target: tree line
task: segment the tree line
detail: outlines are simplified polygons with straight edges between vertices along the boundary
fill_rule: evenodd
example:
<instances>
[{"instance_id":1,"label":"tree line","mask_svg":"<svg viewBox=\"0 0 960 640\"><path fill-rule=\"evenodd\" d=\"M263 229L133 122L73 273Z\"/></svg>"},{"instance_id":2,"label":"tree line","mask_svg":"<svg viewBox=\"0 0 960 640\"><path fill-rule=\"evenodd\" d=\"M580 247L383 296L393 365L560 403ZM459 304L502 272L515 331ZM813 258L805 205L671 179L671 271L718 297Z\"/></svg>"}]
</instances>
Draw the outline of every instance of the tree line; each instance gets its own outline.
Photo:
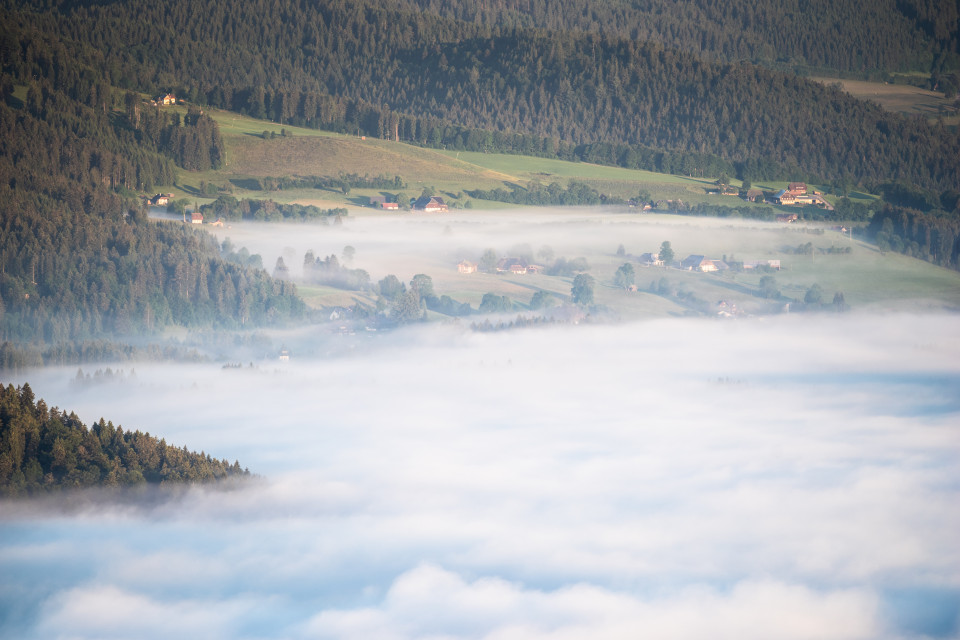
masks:
<instances>
[{"instance_id":1,"label":"tree line","mask_svg":"<svg viewBox=\"0 0 960 640\"><path fill-rule=\"evenodd\" d=\"M203 483L233 478L249 477L251 473L236 462L215 459L203 452L198 453L166 444L165 440L140 431L126 430L102 419L87 428L74 413L47 407L43 400L36 400L28 383L18 387L0 385L0 496L36 495L69 488L138 486L146 484Z\"/></svg>"}]
</instances>

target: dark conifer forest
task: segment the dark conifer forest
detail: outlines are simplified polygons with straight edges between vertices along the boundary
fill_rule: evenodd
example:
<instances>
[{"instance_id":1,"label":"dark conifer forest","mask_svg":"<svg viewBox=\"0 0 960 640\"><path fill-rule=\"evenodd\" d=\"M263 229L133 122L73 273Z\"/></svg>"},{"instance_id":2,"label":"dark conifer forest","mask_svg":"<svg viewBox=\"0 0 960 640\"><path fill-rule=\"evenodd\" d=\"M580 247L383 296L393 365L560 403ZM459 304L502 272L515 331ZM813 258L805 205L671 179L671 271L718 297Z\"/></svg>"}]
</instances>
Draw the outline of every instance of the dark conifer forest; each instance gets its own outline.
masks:
<instances>
[{"instance_id":1,"label":"dark conifer forest","mask_svg":"<svg viewBox=\"0 0 960 640\"><path fill-rule=\"evenodd\" d=\"M99 486L118 487L189 482L208 482L230 478L250 477L249 471L240 467L238 462L231 463L170 445L148 433L126 430L102 419L87 428L74 413L48 407L44 401L36 399L28 383L18 388L0 385L0 496L38 495L63 489Z\"/></svg>"},{"instance_id":2,"label":"dark conifer forest","mask_svg":"<svg viewBox=\"0 0 960 640\"><path fill-rule=\"evenodd\" d=\"M222 107L285 123L345 130L438 147L519 152L598 161L690 175L711 175L721 168L747 178L846 178L862 184L899 180L929 188L956 188L960 179L960 145L955 131L893 114L831 88L756 64L774 55L810 59L811 64L883 71L921 68L948 76L957 69L957 24L947 1L922 9L918 3L886 3L869 11L854 1L811 7L720 5L698 2L670 3L670 11L651 2L640 6L579 0L584 12L555 3L505 3L506 12L479 9L479 4L325 0L317 3L201 0L160 0L143 6L120 2L32 3L5 10L4 66L15 81L26 82L38 77L61 83L60 56L67 55L103 73L103 82L115 87L155 93L175 89L192 102ZM680 29L642 19L659 11ZM703 19L717 13L725 17L711 24Z\"/></svg>"}]
</instances>

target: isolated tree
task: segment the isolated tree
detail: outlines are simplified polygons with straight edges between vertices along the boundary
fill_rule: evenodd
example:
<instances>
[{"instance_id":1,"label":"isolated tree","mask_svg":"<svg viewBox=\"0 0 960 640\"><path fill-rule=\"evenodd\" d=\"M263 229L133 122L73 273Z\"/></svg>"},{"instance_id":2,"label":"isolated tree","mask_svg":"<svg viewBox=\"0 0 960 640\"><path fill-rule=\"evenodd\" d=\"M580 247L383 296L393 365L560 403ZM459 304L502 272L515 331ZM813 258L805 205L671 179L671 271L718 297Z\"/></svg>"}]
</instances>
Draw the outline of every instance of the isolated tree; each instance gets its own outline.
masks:
<instances>
[{"instance_id":1,"label":"isolated tree","mask_svg":"<svg viewBox=\"0 0 960 640\"><path fill-rule=\"evenodd\" d=\"M777 286L776 279L770 275L761 276L759 283L759 295L764 298L771 299L780 298L780 292Z\"/></svg>"},{"instance_id":2,"label":"isolated tree","mask_svg":"<svg viewBox=\"0 0 960 640\"><path fill-rule=\"evenodd\" d=\"M745 191L749 191L752 187L752 183L750 179L745 177L742 181L741 188L741 190Z\"/></svg>"},{"instance_id":3,"label":"isolated tree","mask_svg":"<svg viewBox=\"0 0 960 640\"><path fill-rule=\"evenodd\" d=\"M538 310L553 305L553 294L547 291L541 290L537 290L533 295L529 304L530 310Z\"/></svg>"},{"instance_id":4,"label":"isolated tree","mask_svg":"<svg viewBox=\"0 0 960 640\"><path fill-rule=\"evenodd\" d=\"M485 293L478 310L482 313L489 313L506 312L512 310L512 303L506 296L502 296L492 293Z\"/></svg>"},{"instance_id":5,"label":"isolated tree","mask_svg":"<svg viewBox=\"0 0 960 640\"><path fill-rule=\"evenodd\" d=\"M417 293L422 299L435 298L432 279L429 275L423 274L416 274L411 281L410 286L410 290Z\"/></svg>"},{"instance_id":6,"label":"isolated tree","mask_svg":"<svg viewBox=\"0 0 960 640\"><path fill-rule=\"evenodd\" d=\"M342 252L343 262L346 264L350 264L354 258L356 251L353 246L348 245L343 248Z\"/></svg>"},{"instance_id":7,"label":"isolated tree","mask_svg":"<svg viewBox=\"0 0 960 640\"><path fill-rule=\"evenodd\" d=\"M614 281L615 285L622 288L628 288L635 283L635 272L633 266L629 263L623 263L617 270L615 274Z\"/></svg>"},{"instance_id":8,"label":"isolated tree","mask_svg":"<svg viewBox=\"0 0 960 640\"><path fill-rule=\"evenodd\" d=\"M391 316L397 323L407 323L417 321L423 318L425 314L425 310L421 305L420 298L415 291L406 291L397 296L391 309Z\"/></svg>"},{"instance_id":9,"label":"isolated tree","mask_svg":"<svg viewBox=\"0 0 960 640\"><path fill-rule=\"evenodd\" d=\"M290 275L289 270L284 261L281 255L277 260L272 276L277 279L289 279Z\"/></svg>"},{"instance_id":10,"label":"isolated tree","mask_svg":"<svg viewBox=\"0 0 960 640\"><path fill-rule=\"evenodd\" d=\"M397 298L405 290L404 286L395 275L390 274L378 282L378 288L381 295L386 299L391 301Z\"/></svg>"},{"instance_id":11,"label":"isolated tree","mask_svg":"<svg viewBox=\"0 0 960 640\"><path fill-rule=\"evenodd\" d=\"M664 241L661 245L659 251L659 259L667 266L674 260L675 256L674 252L669 241Z\"/></svg>"},{"instance_id":12,"label":"isolated tree","mask_svg":"<svg viewBox=\"0 0 960 640\"><path fill-rule=\"evenodd\" d=\"M621 257L625 255L625 248L623 244L620 244L617 249L616 251L616 255Z\"/></svg>"},{"instance_id":13,"label":"isolated tree","mask_svg":"<svg viewBox=\"0 0 960 640\"><path fill-rule=\"evenodd\" d=\"M821 304L823 296L823 291L819 284L814 283L807 291L804 298L804 302L808 304Z\"/></svg>"},{"instance_id":14,"label":"isolated tree","mask_svg":"<svg viewBox=\"0 0 960 640\"><path fill-rule=\"evenodd\" d=\"M585 306L593 303L594 299L594 278L588 274L581 273L574 278L571 290L571 297L573 302L580 305Z\"/></svg>"},{"instance_id":15,"label":"isolated tree","mask_svg":"<svg viewBox=\"0 0 960 640\"><path fill-rule=\"evenodd\" d=\"M833 298L833 304L837 312L841 312L845 311L847 307L845 302L845 298L843 292L836 292Z\"/></svg>"}]
</instances>

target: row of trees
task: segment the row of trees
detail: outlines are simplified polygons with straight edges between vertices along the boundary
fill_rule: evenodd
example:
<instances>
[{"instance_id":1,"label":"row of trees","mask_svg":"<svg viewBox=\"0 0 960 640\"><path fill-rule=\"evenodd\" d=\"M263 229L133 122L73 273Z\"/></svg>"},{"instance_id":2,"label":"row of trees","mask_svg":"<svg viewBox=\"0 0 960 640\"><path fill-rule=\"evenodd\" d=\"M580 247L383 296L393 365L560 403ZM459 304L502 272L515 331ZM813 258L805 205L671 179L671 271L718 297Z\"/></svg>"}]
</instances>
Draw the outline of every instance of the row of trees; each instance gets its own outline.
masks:
<instances>
[{"instance_id":1,"label":"row of trees","mask_svg":"<svg viewBox=\"0 0 960 640\"><path fill-rule=\"evenodd\" d=\"M309 222L338 220L349 214L347 208L321 209L313 205L283 204L269 199L265 200L257 199L240 199L227 195L221 195L214 201L199 207L200 212L206 217L211 219L261 221L278 221L289 220L301 222Z\"/></svg>"},{"instance_id":2,"label":"row of trees","mask_svg":"<svg viewBox=\"0 0 960 640\"><path fill-rule=\"evenodd\" d=\"M0 496L30 495L70 488L102 486L113 487L190 482L206 482L250 476L249 471L238 464L215 459L203 452L198 453L169 445L163 440L139 431L126 430L102 419L88 429L74 413L47 407L43 400L36 400L28 383L20 387L0 386Z\"/></svg>"}]
</instances>

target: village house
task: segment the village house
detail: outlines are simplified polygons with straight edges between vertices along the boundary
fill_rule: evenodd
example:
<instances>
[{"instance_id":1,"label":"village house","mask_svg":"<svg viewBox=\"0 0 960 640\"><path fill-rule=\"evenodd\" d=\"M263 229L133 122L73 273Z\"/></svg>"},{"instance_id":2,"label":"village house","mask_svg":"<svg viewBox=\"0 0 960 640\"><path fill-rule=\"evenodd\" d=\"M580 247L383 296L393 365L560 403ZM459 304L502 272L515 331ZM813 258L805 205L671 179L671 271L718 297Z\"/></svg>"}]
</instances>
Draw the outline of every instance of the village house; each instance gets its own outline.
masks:
<instances>
[{"instance_id":1,"label":"village house","mask_svg":"<svg viewBox=\"0 0 960 640\"><path fill-rule=\"evenodd\" d=\"M369 201L369 206L383 210L399 210L399 203L393 202L388 202L385 196L372 196Z\"/></svg>"},{"instance_id":2,"label":"village house","mask_svg":"<svg viewBox=\"0 0 960 640\"><path fill-rule=\"evenodd\" d=\"M195 211L191 213L191 224L203 224L203 215L199 211Z\"/></svg>"},{"instance_id":3,"label":"village house","mask_svg":"<svg viewBox=\"0 0 960 640\"><path fill-rule=\"evenodd\" d=\"M475 263L465 260L464 260L457 264L459 274L471 274L476 272L478 267L477 263Z\"/></svg>"},{"instance_id":4,"label":"village house","mask_svg":"<svg viewBox=\"0 0 960 640\"><path fill-rule=\"evenodd\" d=\"M659 259L659 254L644 253L639 256L638 261L641 264L645 266L663 266L663 261Z\"/></svg>"},{"instance_id":5,"label":"village house","mask_svg":"<svg viewBox=\"0 0 960 640\"><path fill-rule=\"evenodd\" d=\"M440 196L423 196L415 201L413 205L413 209L428 212L448 212L448 206Z\"/></svg>"},{"instance_id":6,"label":"village house","mask_svg":"<svg viewBox=\"0 0 960 640\"><path fill-rule=\"evenodd\" d=\"M746 200L752 202L763 202L765 198L763 190L751 188L746 192L745 197Z\"/></svg>"},{"instance_id":7,"label":"village house","mask_svg":"<svg viewBox=\"0 0 960 640\"><path fill-rule=\"evenodd\" d=\"M690 255L681 262L681 269L694 271L707 272L711 272L729 269L729 266L723 260L708 259L701 255Z\"/></svg>"},{"instance_id":8,"label":"village house","mask_svg":"<svg viewBox=\"0 0 960 640\"><path fill-rule=\"evenodd\" d=\"M152 206L167 206L173 198L173 194L157 194L150 198L149 197L148 203Z\"/></svg>"},{"instance_id":9,"label":"village house","mask_svg":"<svg viewBox=\"0 0 960 640\"><path fill-rule=\"evenodd\" d=\"M792 223L798 220L798 214L794 213L789 214L778 214L776 217L777 222L784 223Z\"/></svg>"},{"instance_id":10,"label":"village house","mask_svg":"<svg viewBox=\"0 0 960 640\"><path fill-rule=\"evenodd\" d=\"M175 95L171 93L165 95L157 98L156 100L156 104L165 106L174 105L177 103L177 99Z\"/></svg>"}]
</instances>

